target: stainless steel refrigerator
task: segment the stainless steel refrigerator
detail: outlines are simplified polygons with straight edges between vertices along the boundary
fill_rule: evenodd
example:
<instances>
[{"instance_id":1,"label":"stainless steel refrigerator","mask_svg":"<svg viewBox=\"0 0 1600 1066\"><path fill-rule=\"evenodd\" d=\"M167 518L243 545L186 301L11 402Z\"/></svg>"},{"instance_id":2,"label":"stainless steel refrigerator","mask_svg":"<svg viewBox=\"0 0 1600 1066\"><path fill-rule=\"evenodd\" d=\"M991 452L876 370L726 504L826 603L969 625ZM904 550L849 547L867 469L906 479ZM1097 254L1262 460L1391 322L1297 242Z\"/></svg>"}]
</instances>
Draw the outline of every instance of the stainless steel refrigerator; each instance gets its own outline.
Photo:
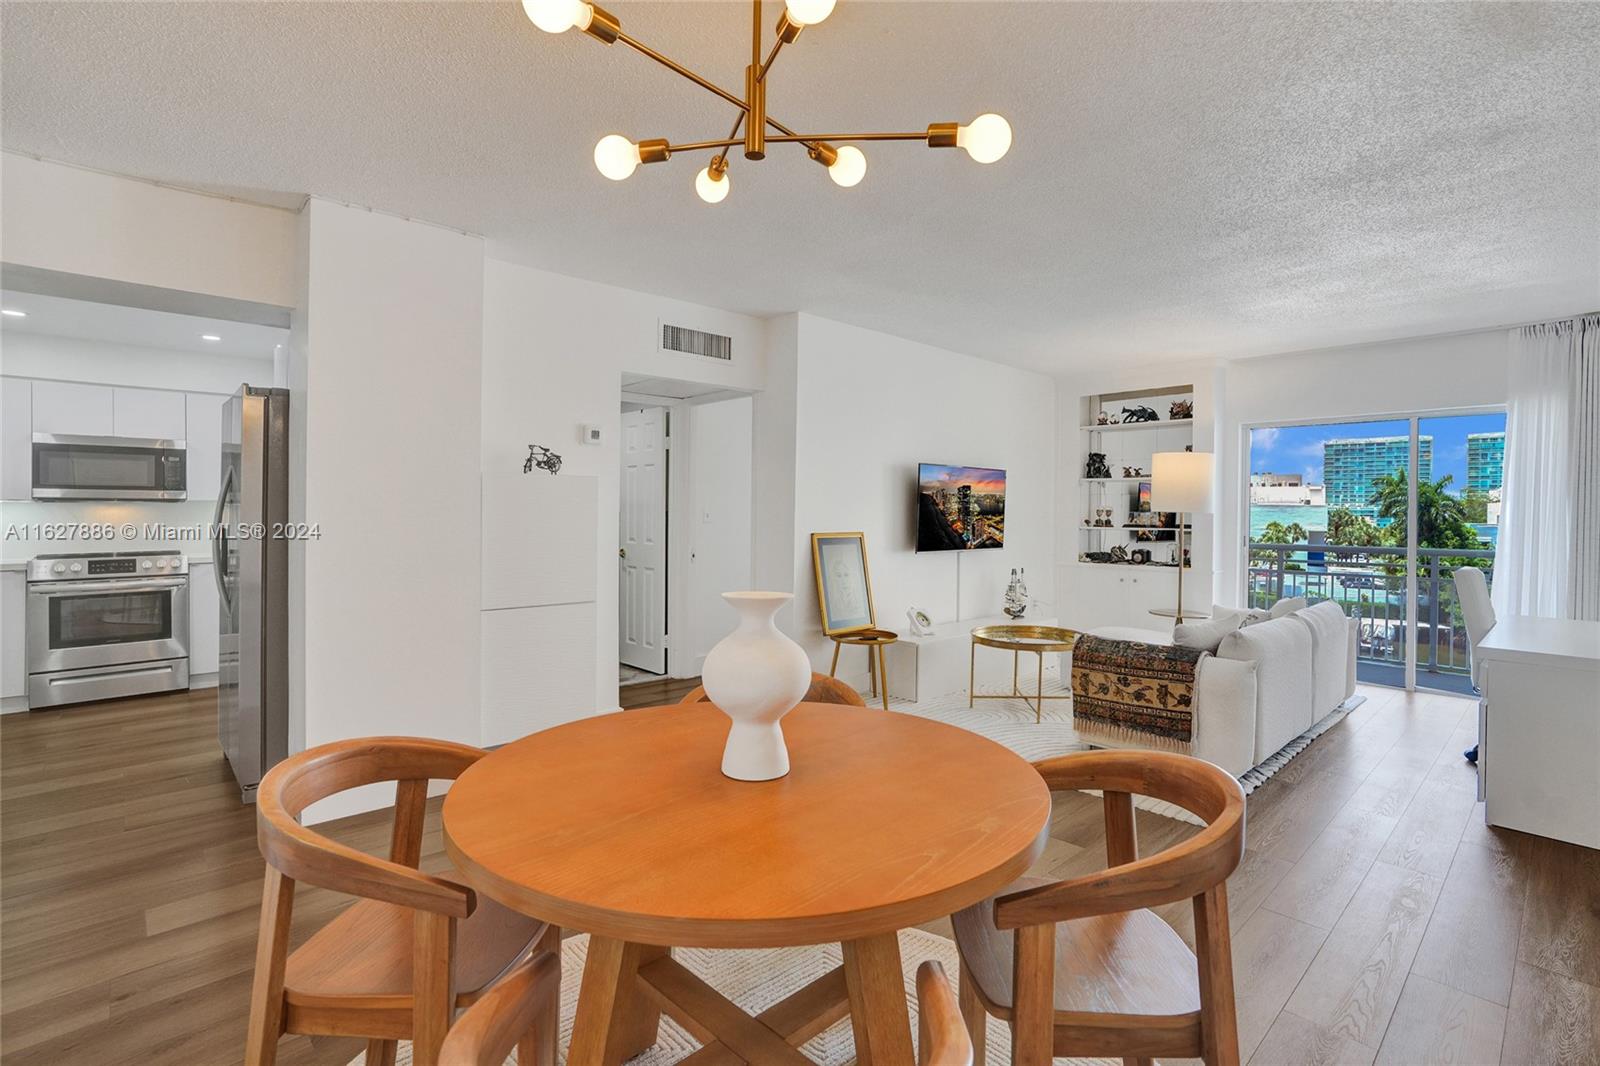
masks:
<instances>
[{"instance_id":1,"label":"stainless steel refrigerator","mask_svg":"<svg viewBox=\"0 0 1600 1066\"><path fill-rule=\"evenodd\" d=\"M212 549L219 592L219 740L247 802L253 802L262 774L288 755L288 543L279 527L289 521L289 390L245 386L225 404L222 419L222 471L213 531Z\"/></svg>"}]
</instances>

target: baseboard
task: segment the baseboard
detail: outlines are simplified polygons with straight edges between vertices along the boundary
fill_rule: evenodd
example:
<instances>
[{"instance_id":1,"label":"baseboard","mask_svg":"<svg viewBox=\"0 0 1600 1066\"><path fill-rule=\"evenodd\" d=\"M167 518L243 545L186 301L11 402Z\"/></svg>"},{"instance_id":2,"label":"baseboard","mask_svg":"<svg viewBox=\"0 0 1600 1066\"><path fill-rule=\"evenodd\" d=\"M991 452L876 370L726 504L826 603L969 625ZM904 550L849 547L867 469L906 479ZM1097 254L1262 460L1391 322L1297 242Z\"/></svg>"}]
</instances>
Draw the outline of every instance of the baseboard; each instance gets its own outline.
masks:
<instances>
[{"instance_id":1,"label":"baseboard","mask_svg":"<svg viewBox=\"0 0 1600 1066\"><path fill-rule=\"evenodd\" d=\"M27 695L0 698L0 715L24 712L30 710Z\"/></svg>"},{"instance_id":2,"label":"baseboard","mask_svg":"<svg viewBox=\"0 0 1600 1066\"><path fill-rule=\"evenodd\" d=\"M203 674L191 674L189 680L189 686L191 690L217 687L219 683L219 674L215 672Z\"/></svg>"}]
</instances>

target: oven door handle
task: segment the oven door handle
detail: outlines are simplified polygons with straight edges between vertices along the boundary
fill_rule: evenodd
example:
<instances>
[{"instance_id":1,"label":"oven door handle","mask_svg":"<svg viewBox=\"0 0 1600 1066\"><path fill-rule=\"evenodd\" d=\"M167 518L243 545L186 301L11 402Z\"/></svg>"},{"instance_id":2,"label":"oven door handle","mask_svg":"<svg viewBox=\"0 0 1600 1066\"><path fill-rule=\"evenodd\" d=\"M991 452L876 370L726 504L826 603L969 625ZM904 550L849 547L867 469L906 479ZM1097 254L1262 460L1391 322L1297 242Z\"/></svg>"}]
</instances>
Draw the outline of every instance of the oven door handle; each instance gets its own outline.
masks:
<instances>
[{"instance_id":1,"label":"oven door handle","mask_svg":"<svg viewBox=\"0 0 1600 1066\"><path fill-rule=\"evenodd\" d=\"M169 590L177 590L187 586L187 578L152 578L103 581L67 581L29 584L28 591L31 595L48 596L75 594L118 593Z\"/></svg>"},{"instance_id":2,"label":"oven door handle","mask_svg":"<svg viewBox=\"0 0 1600 1066\"><path fill-rule=\"evenodd\" d=\"M222 520L229 494L233 488L234 468L232 462L227 462L224 468L223 479L218 494L213 516L211 543L213 566L213 575L222 604L231 611L232 607L226 581L226 529Z\"/></svg>"}]
</instances>

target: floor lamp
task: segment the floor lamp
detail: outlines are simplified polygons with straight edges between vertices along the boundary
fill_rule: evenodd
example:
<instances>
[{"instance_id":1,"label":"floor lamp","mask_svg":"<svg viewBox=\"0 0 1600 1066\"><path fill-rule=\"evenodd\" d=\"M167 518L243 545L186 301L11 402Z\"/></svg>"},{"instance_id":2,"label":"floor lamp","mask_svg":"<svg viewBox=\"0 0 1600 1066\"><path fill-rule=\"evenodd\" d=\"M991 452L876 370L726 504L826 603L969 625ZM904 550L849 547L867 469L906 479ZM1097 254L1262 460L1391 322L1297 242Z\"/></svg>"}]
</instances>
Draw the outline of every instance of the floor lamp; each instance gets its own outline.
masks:
<instances>
[{"instance_id":1,"label":"floor lamp","mask_svg":"<svg viewBox=\"0 0 1600 1066\"><path fill-rule=\"evenodd\" d=\"M1185 550L1185 528L1188 517L1194 514L1210 514L1213 507L1213 454L1186 452L1157 452L1152 456L1151 507L1153 511L1170 511L1178 513L1177 552L1178 574L1177 602L1175 620L1177 624L1183 624L1183 586Z\"/></svg>"}]
</instances>

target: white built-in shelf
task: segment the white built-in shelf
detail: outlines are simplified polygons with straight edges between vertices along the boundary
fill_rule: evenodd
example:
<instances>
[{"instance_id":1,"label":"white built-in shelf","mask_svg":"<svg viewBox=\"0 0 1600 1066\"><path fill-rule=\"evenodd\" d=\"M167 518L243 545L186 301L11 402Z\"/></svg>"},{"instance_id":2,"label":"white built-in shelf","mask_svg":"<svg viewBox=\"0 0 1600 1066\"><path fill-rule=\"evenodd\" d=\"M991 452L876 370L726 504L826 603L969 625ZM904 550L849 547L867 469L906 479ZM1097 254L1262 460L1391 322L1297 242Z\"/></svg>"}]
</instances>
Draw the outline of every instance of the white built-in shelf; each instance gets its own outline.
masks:
<instances>
[{"instance_id":1,"label":"white built-in shelf","mask_svg":"<svg viewBox=\"0 0 1600 1066\"><path fill-rule=\"evenodd\" d=\"M1136 477L1089 478L1080 478L1080 483L1089 484L1124 483L1135 483L1149 481L1150 477L1147 475Z\"/></svg>"},{"instance_id":2,"label":"white built-in shelf","mask_svg":"<svg viewBox=\"0 0 1600 1066\"><path fill-rule=\"evenodd\" d=\"M1166 563L1148 563L1140 564L1128 562L1096 562L1085 560L1073 560L1060 565L1084 567L1118 567L1131 569L1175 572L1179 568L1175 565ZM1192 562L1182 569L1194 570Z\"/></svg>"},{"instance_id":3,"label":"white built-in shelf","mask_svg":"<svg viewBox=\"0 0 1600 1066\"><path fill-rule=\"evenodd\" d=\"M1106 532L1117 530L1140 530L1161 532L1165 531L1176 532L1179 527L1149 526L1126 524L1109 526L1083 526L1077 527L1085 531L1095 530ZM1190 524L1182 527L1186 531L1192 531L1194 527Z\"/></svg>"},{"instance_id":4,"label":"white built-in shelf","mask_svg":"<svg viewBox=\"0 0 1600 1066\"><path fill-rule=\"evenodd\" d=\"M1145 430L1162 429L1179 426L1192 426L1194 418L1176 420L1166 419L1159 419L1155 421L1110 424L1104 425L1084 425L1079 428L1085 432L1111 432L1131 430Z\"/></svg>"}]
</instances>

